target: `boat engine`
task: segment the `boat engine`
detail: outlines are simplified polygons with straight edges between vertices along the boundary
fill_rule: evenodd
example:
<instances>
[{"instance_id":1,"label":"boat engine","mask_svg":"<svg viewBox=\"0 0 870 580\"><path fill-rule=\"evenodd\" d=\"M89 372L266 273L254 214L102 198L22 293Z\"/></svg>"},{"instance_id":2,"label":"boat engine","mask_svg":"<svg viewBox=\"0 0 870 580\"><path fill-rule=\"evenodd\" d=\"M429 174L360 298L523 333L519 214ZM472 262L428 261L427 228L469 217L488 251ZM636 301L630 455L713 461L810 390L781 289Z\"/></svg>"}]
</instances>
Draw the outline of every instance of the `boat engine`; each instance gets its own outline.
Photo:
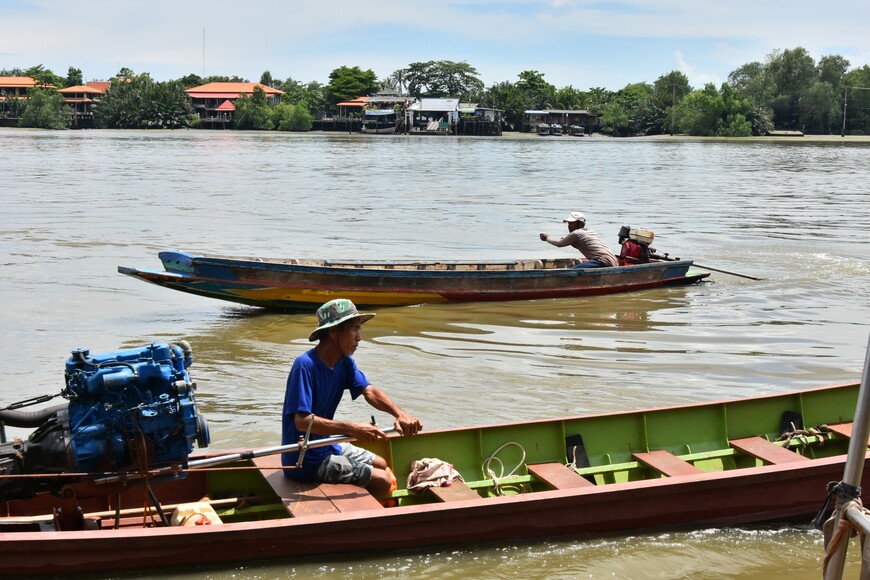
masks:
<instances>
[{"instance_id":1,"label":"boat engine","mask_svg":"<svg viewBox=\"0 0 870 580\"><path fill-rule=\"evenodd\" d=\"M194 395L195 388L187 369L192 363L190 346L184 340L178 344L153 343L144 347L91 355L88 349L74 349L65 366L65 387L59 394L69 402L36 412L9 410L0 411L0 423L16 427L39 427L26 439L0 443L0 500L27 499L38 493L59 493L63 487L94 475L127 473L174 465L186 467L195 442L201 449L209 445L209 433L205 418L197 413Z\"/></svg>"},{"instance_id":2,"label":"boat engine","mask_svg":"<svg viewBox=\"0 0 870 580\"><path fill-rule=\"evenodd\" d=\"M621 252L618 258L618 264L622 266L635 264L648 263L655 249L650 247L655 235L652 231L640 228L632 228L629 226L622 226L619 232L619 243L622 247Z\"/></svg>"}]
</instances>

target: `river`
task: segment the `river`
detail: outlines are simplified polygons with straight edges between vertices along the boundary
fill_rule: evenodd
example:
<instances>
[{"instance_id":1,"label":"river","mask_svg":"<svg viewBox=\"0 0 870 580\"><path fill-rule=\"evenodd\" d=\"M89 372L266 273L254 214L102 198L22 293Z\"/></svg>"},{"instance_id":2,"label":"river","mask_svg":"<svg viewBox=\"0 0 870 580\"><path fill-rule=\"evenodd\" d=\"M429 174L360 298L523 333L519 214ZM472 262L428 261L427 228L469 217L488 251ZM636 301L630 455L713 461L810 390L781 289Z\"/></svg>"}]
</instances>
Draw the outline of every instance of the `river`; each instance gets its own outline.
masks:
<instances>
[{"instance_id":1,"label":"river","mask_svg":"<svg viewBox=\"0 0 870 580\"><path fill-rule=\"evenodd\" d=\"M539 241L538 232L563 233L566 213L579 210L615 250L621 225L653 229L656 249L706 265L763 278L757 281L716 273L699 285L588 299L384 308L364 328L364 342L355 355L366 375L431 429L718 400L859 380L870 328L870 252L861 244L870 229L868 142L662 140L589 138L462 138L237 132L43 131L0 129L0 224L2 319L0 399L4 404L61 390L64 362L72 348L89 347L95 353L165 341L188 340L192 345L200 411L209 419L213 450L277 444L284 384L292 359L311 346L306 338L315 325L313 315L279 315L167 290L117 274L117 266L158 267L157 251L174 249L244 256L405 259L492 259L575 255ZM725 578L820 577L821 534L801 525L697 530L594 540L565 539L460 547L359 558L270 563L193 572L189 578L531 577ZM364 404L344 402L338 416L361 421L370 415ZM849 566L855 571L857 550L851 549Z\"/></svg>"}]
</instances>

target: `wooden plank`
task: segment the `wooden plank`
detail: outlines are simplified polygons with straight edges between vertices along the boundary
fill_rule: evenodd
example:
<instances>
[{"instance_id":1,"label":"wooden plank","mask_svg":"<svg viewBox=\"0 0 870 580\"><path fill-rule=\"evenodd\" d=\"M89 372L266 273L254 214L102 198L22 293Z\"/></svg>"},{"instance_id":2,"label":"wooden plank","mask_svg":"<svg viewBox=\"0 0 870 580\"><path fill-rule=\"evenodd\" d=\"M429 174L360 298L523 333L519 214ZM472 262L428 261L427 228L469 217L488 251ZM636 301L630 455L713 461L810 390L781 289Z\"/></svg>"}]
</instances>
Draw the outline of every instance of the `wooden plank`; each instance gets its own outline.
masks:
<instances>
[{"instance_id":1,"label":"wooden plank","mask_svg":"<svg viewBox=\"0 0 870 580\"><path fill-rule=\"evenodd\" d=\"M281 468L280 455L256 457L253 464L262 469L266 480L281 500L288 512L295 517L341 513L356 511L384 509L383 505L362 487L350 484L338 484L294 481L285 477Z\"/></svg>"},{"instance_id":2,"label":"wooden plank","mask_svg":"<svg viewBox=\"0 0 870 580\"><path fill-rule=\"evenodd\" d=\"M343 513L370 510L383 510L384 506L364 488L356 485L350 484L320 483L319 489L338 511Z\"/></svg>"},{"instance_id":3,"label":"wooden plank","mask_svg":"<svg viewBox=\"0 0 870 580\"><path fill-rule=\"evenodd\" d=\"M448 486L438 487L430 487L429 490L439 500L443 502L447 502L465 500L481 499L481 496L463 482L455 479L452 484Z\"/></svg>"},{"instance_id":4,"label":"wooden plank","mask_svg":"<svg viewBox=\"0 0 870 580\"><path fill-rule=\"evenodd\" d=\"M281 468L280 455L258 457L253 459L254 464L261 469L266 481L281 500L288 512L295 517L339 513L338 508L325 496L316 483L309 483L299 482L286 478Z\"/></svg>"},{"instance_id":5,"label":"wooden plank","mask_svg":"<svg viewBox=\"0 0 870 580\"><path fill-rule=\"evenodd\" d=\"M585 487L595 487L595 484L582 477L572 469L563 464L555 463L530 464L526 466L529 474L556 489L571 489Z\"/></svg>"},{"instance_id":6,"label":"wooden plank","mask_svg":"<svg viewBox=\"0 0 870 580\"><path fill-rule=\"evenodd\" d=\"M842 437L847 439L851 439L852 435L852 423L842 423L844 424L828 425L828 426L832 432Z\"/></svg>"},{"instance_id":7,"label":"wooden plank","mask_svg":"<svg viewBox=\"0 0 870 580\"><path fill-rule=\"evenodd\" d=\"M753 456L767 463L774 464L779 464L806 461L811 461L808 457L803 456L784 448L774 444L760 437L750 437L728 441L732 447L742 452Z\"/></svg>"},{"instance_id":8,"label":"wooden plank","mask_svg":"<svg viewBox=\"0 0 870 580\"><path fill-rule=\"evenodd\" d=\"M669 477L675 477L700 474L705 472L695 466L664 450L657 450L652 452L640 453L633 453L633 457L638 461L656 470Z\"/></svg>"}]
</instances>

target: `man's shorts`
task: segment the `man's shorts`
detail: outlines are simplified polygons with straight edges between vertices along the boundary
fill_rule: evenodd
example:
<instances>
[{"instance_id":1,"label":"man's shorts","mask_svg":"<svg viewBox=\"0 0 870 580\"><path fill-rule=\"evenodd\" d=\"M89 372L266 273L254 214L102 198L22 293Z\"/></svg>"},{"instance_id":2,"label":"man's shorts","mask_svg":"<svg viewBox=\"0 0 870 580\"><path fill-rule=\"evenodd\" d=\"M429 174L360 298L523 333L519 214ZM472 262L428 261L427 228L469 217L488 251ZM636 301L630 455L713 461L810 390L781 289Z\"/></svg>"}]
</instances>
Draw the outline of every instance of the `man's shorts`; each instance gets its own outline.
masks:
<instances>
[{"instance_id":1,"label":"man's shorts","mask_svg":"<svg viewBox=\"0 0 870 580\"><path fill-rule=\"evenodd\" d=\"M340 448L340 454L330 456L322 462L318 468L316 479L321 482L334 483L350 483L365 487L370 482L372 475L372 465L376 456L371 452L348 443L341 443Z\"/></svg>"}]
</instances>

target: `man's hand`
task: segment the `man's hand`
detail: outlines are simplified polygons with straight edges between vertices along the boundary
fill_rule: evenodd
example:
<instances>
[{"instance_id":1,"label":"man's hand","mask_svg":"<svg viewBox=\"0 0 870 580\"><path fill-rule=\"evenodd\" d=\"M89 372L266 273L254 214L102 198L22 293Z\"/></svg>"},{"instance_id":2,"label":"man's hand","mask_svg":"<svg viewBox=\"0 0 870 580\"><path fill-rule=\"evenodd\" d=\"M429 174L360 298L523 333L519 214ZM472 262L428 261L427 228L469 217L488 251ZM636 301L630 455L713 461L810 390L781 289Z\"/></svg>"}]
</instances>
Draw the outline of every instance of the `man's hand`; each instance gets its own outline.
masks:
<instances>
[{"instance_id":1,"label":"man's hand","mask_svg":"<svg viewBox=\"0 0 870 580\"><path fill-rule=\"evenodd\" d=\"M540 233L540 237L541 241L547 241L549 236L545 233Z\"/></svg>"},{"instance_id":2,"label":"man's hand","mask_svg":"<svg viewBox=\"0 0 870 580\"><path fill-rule=\"evenodd\" d=\"M397 431L401 435L414 435L422 430L422 424L418 418L411 416L406 413L401 413L395 420L394 425Z\"/></svg>"},{"instance_id":3,"label":"man's hand","mask_svg":"<svg viewBox=\"0 0 870 580\"><path fill-rule=\"evenodd\" d=\"M382 439L387 439L387 434L380 430L378 427L367 422L352 423L353 428L353 432L348 434L353 436L358 441L367 443Z\"/></svg>"}]
</instances>

